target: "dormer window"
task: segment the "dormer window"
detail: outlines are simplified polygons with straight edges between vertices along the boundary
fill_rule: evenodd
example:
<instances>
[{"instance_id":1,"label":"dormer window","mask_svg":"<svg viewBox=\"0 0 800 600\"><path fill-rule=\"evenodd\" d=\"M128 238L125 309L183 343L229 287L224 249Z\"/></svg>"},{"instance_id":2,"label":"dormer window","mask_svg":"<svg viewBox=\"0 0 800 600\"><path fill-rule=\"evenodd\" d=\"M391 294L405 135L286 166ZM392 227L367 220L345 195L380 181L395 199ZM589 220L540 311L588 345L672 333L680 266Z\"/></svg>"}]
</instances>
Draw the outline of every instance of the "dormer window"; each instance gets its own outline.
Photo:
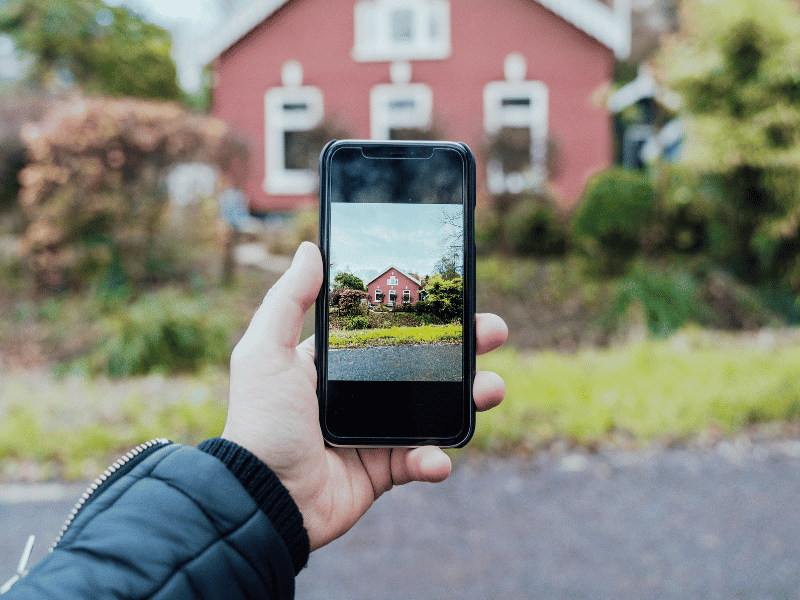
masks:
<instances>
[{"instance_id":1,"label":"dormer window","mask_svg":"<svg viewBox=\"0 0 800 600\"><path fill-rule=\"evenodd\" d=\"M355 30L354 35L355 44L351 54L355 60L360 62L408 60L431 60L448 58L451 52L450 33L450 8L448 0L361 0L355 4L354 13Z\"/></svg>"}]
</instances>

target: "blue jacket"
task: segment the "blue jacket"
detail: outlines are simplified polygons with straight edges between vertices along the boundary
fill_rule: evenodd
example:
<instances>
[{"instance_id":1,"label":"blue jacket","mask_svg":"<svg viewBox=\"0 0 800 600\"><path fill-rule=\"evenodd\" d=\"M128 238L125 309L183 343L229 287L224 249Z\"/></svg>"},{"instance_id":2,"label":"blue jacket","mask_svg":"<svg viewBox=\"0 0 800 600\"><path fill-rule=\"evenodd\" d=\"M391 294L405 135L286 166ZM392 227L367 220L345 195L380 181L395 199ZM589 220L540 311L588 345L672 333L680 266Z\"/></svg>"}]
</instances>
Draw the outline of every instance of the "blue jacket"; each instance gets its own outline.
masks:
<instances>
[{"instance_id":1,"label":"blue jacket","mask_svg":"<svg viewBox=\"0 0 800 600\"><path fill-rule=\"evenodd\" d=\"M245 449L220 439L211 439L194 448L158 439L138 447L103 473L84 494L52 550L3 596L3 600L62 598L73 600L114 598L137 599L285 599L294 597L294 576L305 564L309 555L308 540L298 508L273 473Z\"/></svg>"}]
</instances>

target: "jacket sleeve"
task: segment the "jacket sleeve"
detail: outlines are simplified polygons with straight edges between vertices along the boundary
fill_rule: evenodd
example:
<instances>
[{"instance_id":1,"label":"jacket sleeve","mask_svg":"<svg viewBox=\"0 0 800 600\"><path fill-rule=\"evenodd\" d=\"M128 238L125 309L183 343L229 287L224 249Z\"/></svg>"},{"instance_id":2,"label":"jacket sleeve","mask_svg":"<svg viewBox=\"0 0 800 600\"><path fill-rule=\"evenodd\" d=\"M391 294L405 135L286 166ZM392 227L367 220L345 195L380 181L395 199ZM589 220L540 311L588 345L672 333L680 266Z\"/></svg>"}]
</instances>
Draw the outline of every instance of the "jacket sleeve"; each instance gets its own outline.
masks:
<instances>
[{"instance_id":1,"label":"jacket sleeve","mask_svg":"<svg viewBox=\"0 0 800 600\"><path fill-rule=\"evenodd\" d=\"M31 569L30 573L13 586L3 600L54 598L119 598L164 600L239 598L289 599L294 597L294 576L308 558L308 541L297 507L272 472L244 449L223 440L207 440L198 449L173 443L152 453L108 484L102 484L78 512L52 552Z\"/></svg>"}]
</instances>

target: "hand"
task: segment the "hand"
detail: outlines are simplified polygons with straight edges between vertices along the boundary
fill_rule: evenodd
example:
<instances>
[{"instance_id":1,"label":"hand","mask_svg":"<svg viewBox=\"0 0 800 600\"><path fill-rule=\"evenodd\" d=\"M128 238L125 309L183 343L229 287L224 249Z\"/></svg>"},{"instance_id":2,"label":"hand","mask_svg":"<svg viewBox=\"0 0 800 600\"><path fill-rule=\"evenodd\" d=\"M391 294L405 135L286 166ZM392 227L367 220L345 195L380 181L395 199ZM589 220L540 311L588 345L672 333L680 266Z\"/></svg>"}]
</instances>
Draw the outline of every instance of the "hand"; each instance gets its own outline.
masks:
<instances>
[{"instance_id":1,"label":"hand","mask_svg":"<svg viewBox=\"0 0 800 600\"><path fill-rule=\"evenodd\" d=\"M319 424L313 337L298 345L304 315L314 302L322 283L322 262L317 246L307 242L300 246L289 269L270 290L232 354L230 396L227 420L222 437L245 447L272 469L288 490L301 511L313 550L325 545L350 529L380 495L393 487L413 481L437 482L446 479L452 468L448 455L436 447L369 449L331 448L325 446ZM477 372L474 383L474 401L478 410L486 410L500 403L506 390L502 379L494 373ZM505 323L495 315L477 315L477 352L484 353L501 345L508 335Z\"/></svg>"}]
</instances>

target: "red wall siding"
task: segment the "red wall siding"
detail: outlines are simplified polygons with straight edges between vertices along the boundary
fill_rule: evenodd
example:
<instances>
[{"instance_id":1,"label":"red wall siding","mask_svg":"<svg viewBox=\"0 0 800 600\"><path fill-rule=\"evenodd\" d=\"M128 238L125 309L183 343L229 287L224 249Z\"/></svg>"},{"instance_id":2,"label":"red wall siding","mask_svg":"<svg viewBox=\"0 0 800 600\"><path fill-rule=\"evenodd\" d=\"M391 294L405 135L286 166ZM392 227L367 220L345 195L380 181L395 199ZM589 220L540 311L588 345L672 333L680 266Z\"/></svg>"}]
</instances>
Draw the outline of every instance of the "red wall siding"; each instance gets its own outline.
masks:
<instances>
[{"instance_id":1,"label":"red wall siding","mask_svg":"<svg viewBox=\"0 0 800 600\"><path fill-rule=\"evenodd\" d=\"M446 60L412 62L412 82L429 84L433 92L435 123L448 138L467 142L478 159L478 187L480 195L483 184L483 88L489 81L502 80L504 58L513 51L524 55L528 63L527 79L542 80L549 88L549 127L559 149L560 165L551 182L558 202L565 210L575 205L588 175L609 165L612 157L612 135L609 117L603 107L591 99L596 91L612 79L614 60L610 50L532 0L451 0L451 29L452 55ZM213 112L252 140L252 171L246 191L255 210L282 210L316 202L316 197L290 196L269 196L261 189L264 176L264 93L271 87L281 85L280 74L283 63L291 58L300 61L304 70L304 84L320 87L324 96L326 117L357 138L369 138L369 93L374 84L389 83L389 63L356 63L349 54L353 46L353 0L292 0L226 52L217 60Z\"/></svg>"},{"instance_id":2,"label":"red wall siding","mask_svg":"<svg viewBox=\"0 0 800 600\"><path fill-rule=\"evenodd\" d=\"M395 269L389 269L379 277L368 284L369 301L375 305L375 293L376 289L381 289L383 296L382 304L388 304L389 291L393 289L397 292L396 306L403 303L403 290L407 289L410 290L411 305L415 304L419 299L419 285ZM391 286L386 282L392 274L397 278L399 284Z\"/></svg>"}]
</instances>

